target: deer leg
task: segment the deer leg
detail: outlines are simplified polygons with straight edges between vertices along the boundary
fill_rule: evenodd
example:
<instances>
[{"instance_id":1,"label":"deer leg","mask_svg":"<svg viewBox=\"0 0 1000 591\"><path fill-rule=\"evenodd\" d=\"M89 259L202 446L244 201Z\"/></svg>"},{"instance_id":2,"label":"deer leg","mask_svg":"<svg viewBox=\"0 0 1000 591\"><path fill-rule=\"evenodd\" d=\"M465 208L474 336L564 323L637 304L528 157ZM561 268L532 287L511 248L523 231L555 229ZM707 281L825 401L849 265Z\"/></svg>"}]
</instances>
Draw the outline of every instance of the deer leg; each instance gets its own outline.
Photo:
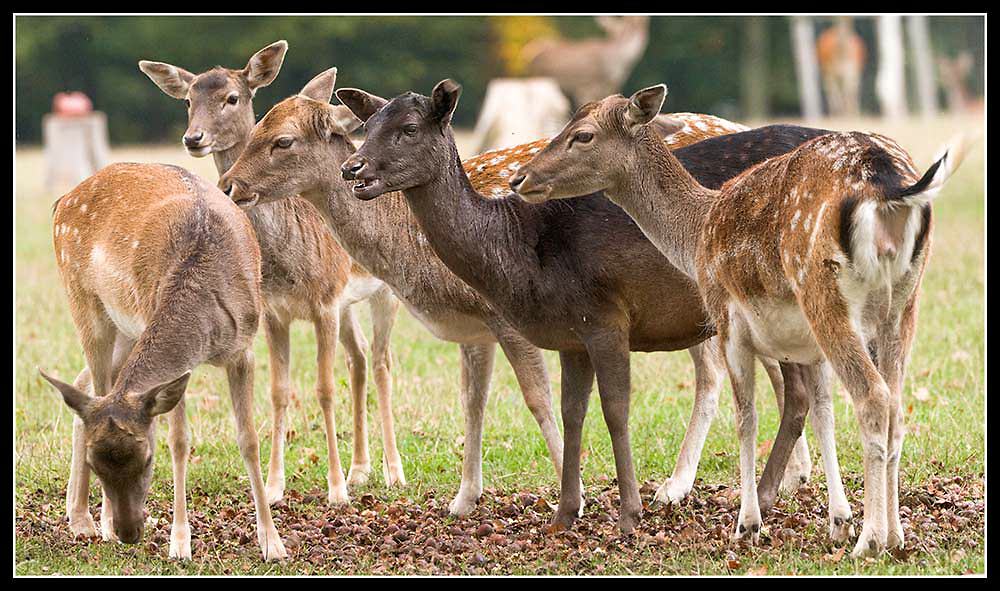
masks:
<instances>
[{"instance_id":1,"label":"deer leg","mask_svg":"<svg viewBox=\"0 0 1000 591\"><path fill-rule=\"evenodd\" d=\"M93 396L103 397L111 390L114 374L115 343L119 332L107 316L101 304L94 298L83 296L78 301L88 302L74 309L74 322L77 327L88 367L76 379L82 387L89 382ZM67 490L67 514L72 535L96 536L96 529L89 511L89 496L90 470L86 463L83 420L74 415L73 430L73 446L70 475ZM105 494L102 501L101 520L101 535L104 540L116 539L114 535L110 502Z\"/></svg>"},{"instance_id":2,"label":"deer leg","mask_svg":"<svg viewBox=\"0 0 1000 591\"><path fill-rule=\"evenodd\" d=\"M631 534L642 518L642 505L632 459L628 426L630 398L630 364L628 344L620 333L615 332L592 339L586 344L596 375L602 411L611 436L620 496L619 530L624 534Z\"/></svg>"},{"instance_id":3,"label":"deer leg","mask_svg":"<svg viewBox=\"0 0 1000 591\"><path fill-rule=\"evenodd\" d=\"M829 500L830 537L834 542L841 543L853 537L852 511L844 490L836 449L833 408L830 389L831 371L827 362L813 366L801 366L803 380L812 398L812 407L810 414L814 432L819 443L826 477Z\"/></svg>"},{"instance_id":4,"label":"deer leg","mask_svg":"<svg viewBox=\"0 0 1000 591\"><path fill-rule=\"evenodd\" d=\"M754 372L755 368L753 351L748 345L740 317L734 317L730 326L731 333L721 337L735 404L735 418L740 450L741 502L734 540L748 539L751 544L757 544L762 524L761 513L757 493L755 472L757 425L757 419L754 395L755 381Z\"/></svg>"},{"instance_id":5,"label":"deer leg","mask_svg":"<svg viewBox=\"0 0 1000 591\"><path fill-rule=\"evenodd\" d=\"M904 415L902 404L902 391L907 360L915 332L917 316L917 307L915 291L905 306L902 313L883 322L878 332L877 358L879 371L886 381L889 389L889 403L888 453L886 470L887 492L886 506L887 518L887 547L903 547L905 539L899 512L899 466L905 432Z\"/></svg>"},{"instance_id":6,"label":"deer leg","mask_svg":"<svg viewBox=\"0 0 1000 591\"><path fill-rule=\"evenodd\" d=\"M377 392L383 444L383 473L386 485L403 487L407 484L396 441L392 408L392 379L391 334L399 306L399 301L388 288L383 288L370 297L370 302L372 313L373 339L372 343L373 353L373 372Z\"/></svg>"},{"instance_id":7,"label":"deer leg","mask_svg":"<svg viewBox=\"0 0 1000 591\"><path fill-rule=\"evenodd\" d=\"M323 416L327 447L327 470L328 504L333 505L349 503L347 487L341 465L337 437L334 404L334 393L335 389L334 368L336 357L336 345L339 332L339 311L335 308L322 308L314 311L313 321L317 344L317 364L318 370L316 392Z\"/></svg>"},{"instance_id":8,"label":"deer leg","mask_svg":"<svg viewBox=\"0 0 1000 591\"><path fill-rule=\"evenodd\" d=\"M258 438L253 422L253 379L254 359L253 350L248 348L227 365L226 369L237 434L237 443L248 474L255 508L257 533L264 560L284 559L287 554L273 522L269 505L266 500L260 467Z\"/></svg>"},{"instance_id":9,"label":"deer leg","mask_svg":"<svg viewBox=\"0 0 1000 591\"><path fill-rule=\"evenodd\" d=\"M73 412L72 456L71 466L66 498L66 512L71 532L74 537L78 536L93 537L98 535L97 527L89 511L89 496L90 470L86 463L85 456L85 445L83 424L81 419ZM90 372L88 368L84 368L75 380L74 385L79 391L88 392L92 389Z\"/></svg>"},{"instance_id":10,"label":"deer leg","mask_svg":"<svg viewBox=\"0 0 1000 591\"><path fill-rule=\"evenodd\" d=\"M353 418L353 444L352 463L347 476L348 485L352 487L366 484L371 470L368 448L367 417L367 368L366 351L368 345L351 306L346 306L341 309L340 329L340 341L344 346L350 378Z\"/></svg>"},{"instance_id":11,"label":"deer leg","mask_svg":"<svg viewBox=\"0 0 1000 591\"><path fill-rule=\"evenodd\" d=\"M272 412L272 431L270 457L265 494L269 504L274 504L282 499L285 486L284 453L287 430L287 413L292 386L290 376L290 354L289 323L274 315L264 312L264 330L268 346L269 358L271 404Z\"/></svg>"},{"instance_id":12,"label":"deer leg","mask_svg":"<svg viewBox=\"0 0 1000 591\"><path fill-rule=\"evenodd\" d=\"M451 515L464 516L473 511L482 493L482 435L484 414L488 396L495 354L496 344L490 343L483 345L461 345L461 400L465 423L463 454L462 481L458 493L449 506Z\"/></svg>"},{"instance_id":13,"label":"deer leg","mask_svg":"<svg viewBox=\"0 0 1000 591\"><path fill-rule=\"evenodd\" d=\"M173 519L170 536L169 557L179 559L191 559L191 535L186 506L186 470L190 449L190 445L186 417L185 399L183 396L167 417L168 423L168 445L171 453L174 491L173 508Z\"/></svg>"},{"instance_id":14,"label":"deer leg","mask_svg":"<svg viewBox=\"0 0 1000 591\"><path fill-rule=\"evenodd\" d=\"M654 500L665 504L678 504L690 493L693 487L699 462L708 432L717 411L719 394L723 384L723 369L718 350L718 340L714 338L688 349L695 367L695 398L691 416L678 455L672 475L660 486L655 495Z\"/></svg>"},{"instance_id":15,"label":"deer leg","mask_svg":"<svg viewBox=\"0 0 1000 591\"><path fill-rule=\"evenodd\" d=\"M794 492L801 485L807 482L812 470L812 462L804 432L796 441L792 454L785 468L779 488L780 492ZM764 357L757 357L764 367L772 386L780 416L784 415L784 380L779 363L772 359Z\"/></svg>"},{"instance_id":16,"label":"deer leg","mask_svg":"<svg viewBox=\"0 0 1000 591\"><path fill-rule=\"evenodd\" d=\"M809 408L809 398L802 380L801 367L795 364L781 363L784 391L784 403L778 431L758 486L758 501L761 512L767 512L772 508L776 499L781 479L786 472L786 467L798 440L802 439L802 433Z\"/></svg>"},{"instance_id":17,"label":"deer leg","mask_svg":"<svg viewBox=\"0 0 1000 591\"><path fill-rule=\"evenodd\" d=\"M870 358L862 338L856 333L847 303L834 284L820 286L807 298L801 298L800 302L819 345L853 400L862 440L864 464L864 520L861 533L852 552L853 558L878 554L887 545L886 478L891 392Z\"/></svg>"},{"instance_id":18,"label":"deer leg","mask_svg":"<svg viewBox=\"0 0 1000 591\"><path fill-rule=\"evenodd\" d=\"M562 477L563 443L552 405L552 399L547 369L541 351L512 330L495 330L500 344L514 372L526 404L539 426L548 449L557 477ZM583 500L581 500L581 512L583 507Z\"/></svg>"},{"instance_id":19,"label":"deer leg","mask_svg":"<svg viewBox=\"0 0 1000 591\"><path fill-rule=\"evenodd\" d=\"M585 352L560 352L561 378L561 410L564 432L563 470L561 476L561 489L558 507L549 530L553 532L569 529L580 513L582 493L581 466L581 451L582 429L594 380L594 370L589 357Z\"/></svg>"}]
</instances>

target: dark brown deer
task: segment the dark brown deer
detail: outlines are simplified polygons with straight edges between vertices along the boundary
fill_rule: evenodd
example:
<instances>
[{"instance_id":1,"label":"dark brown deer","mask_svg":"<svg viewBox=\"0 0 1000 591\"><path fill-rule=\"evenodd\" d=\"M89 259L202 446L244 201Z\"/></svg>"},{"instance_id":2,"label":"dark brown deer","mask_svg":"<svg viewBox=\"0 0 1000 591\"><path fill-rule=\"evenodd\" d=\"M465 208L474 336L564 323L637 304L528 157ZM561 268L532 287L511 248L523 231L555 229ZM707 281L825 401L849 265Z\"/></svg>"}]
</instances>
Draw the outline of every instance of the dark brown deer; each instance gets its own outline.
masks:
<instances>
[{"instance_id":1,"label":"dark brown deer","mask_svg":"<svg viewBox=\"0 0 1000 591\"><path fill-rule=\"evenodd\" d=\"M339 176L339 165L355 151L347 135L359 123L345 107L328 104L333 92L335 77L332 69L317 76L299 94L277 104L258 124L247 149L222 181L234 199L265 202L298 193L322 210L338 239L356 259L389 284L418 319L436 336L459 344L463 352L463 408L466 414L465 456L462 486L450 509L458 515L471 511L482 490L480 452L483 415L495 342L500 343L516 374L529 407L541 426L557 469L561 473L562 444L551 408L547 374L539 350L519 335L489 304L452 273L434 253L400 195L388 196L370 205L359 202ZM696 367L696 406L672 476L657 494L661 501L678 501L690 492L702 446L716 408L721 378L718 360L694 346L691 351ZM530 147L521 146L466 161L466 170L476 175L477 186L495 186L528 155ZM686 138L722 127L702 124ZM768 372L781 392L780 373L772 370ZM808 466L799 466L794 479L808 473Z\"/></svg>"},{"instance_id":2,"label":"dark brown deer","mask_svg":"<svg viewBox=\"0 0 1000 591\"><path fill-rule=\"evenodd\" d=\"M298 318L312 322L317 342L317 394L323 413L327 437L328 503L348 503L347 484L360 485L368 480L371 467L368 450L366 341L353 311L353 304L366 299L370 304L373 328L372 358L383 436L383 474L387 485L404 486L405 477L395 438L391 402L392 392L390 338L399 303L386 286L355 263L335 240L316 208L300 198L293 198L246 210L260 245L262 257L262 288L265 300L264 329L269 348L272 413L272 442L266 492L270 504L282 499L285 486L284 451L287 428L287 410L293 390L290 373L290 324ZM257 90L270 84L278 74L288 45L280 40L257 52L243 69L216 68L196 75L174 65L140 60L139 68L168 95L186 101L189 125L183 137L184 148L194 157L213 156L220 177L228 170L245 147L255 123L252 99ZM350 377L354 418L352 463L345 483L338 453L333 403L335 390L334 367L338 335L345 350Z\"/></svg>"},{"instance_id":3,"label":"dark brown deer","mask_svg":"<svg viewBox=\"0 0 1000 591\"><path fill-rule=\"evenodd\" d=\"M627 422L630 392L629 351L676 351L701 344L714 335L693 281L667 261L622 210L599 195L535 207L514 196L486 200L473 188L459 160L449 123L461 88L450 79L437 84L431 98L409 92L389 101L356 89L342 89L336 94L365 124L367 140L341 167L357 199L370 200L393 191L401 191L438 257L456 274L485 297L520 333L537 346L559 351L562 370L562 412L566 439L560 501L553 529L569 528L580 510L580 436L592 384L596 375L606 422L611 433L621 498L620 530L631 533L641 518L639 492L632 464ZM711 156L723 168L731 155L721 151ZM776 488L784 464L771 468ZM786 392L786 404L799 393ZM742 157L730 159L746 165Z\"/></svg>"},{"instance_id":4,"label":"dark brown deer","mask_svg":"<svg viewBox=\"0 0 1000 591\"><path fill-rule=\"evenodd\" d=\"M182 168L162 165L122 163L106 167L62 197L55 205L53 224L55 254L74 323L88 364L73 386L42 374L61 394L74 413L73 456L67 505L72 533L96 534L88 506L90 469L98 475L104 494L101 521L103 537L136 544L141 538L144 521L143 510L151 481L155 448L154 418L167 413L174 485L173 522L169 552L170 558L191 558L191 534L186 511L185 477L189 446L183 395L192 369L205 363L225 368L235 417L238 446L249 477L256 513L258 540L265 560L284 558L286 554L271 517L261 476L257 436L252 417L254 356L252 346L261 308L259 250L247 217L217 188Z\"/></svg>"},{"instance_id":5,"label":"dark brown deer","mask_svg":"<svg viewBox=\"0 0 1000 591\"><path fill-rule=\"evenodd\" d=\"M892 140L879 134L828 133L746 171L716 190L703 186L670 151L664 149L648 125L663 104L667 88L661 85L639 91L629 99L615 95L582 110L534 161L524 166L515 184L522 193L545 201L599 189L624 208L669 259L698 283L721 340L737 406L742 481L741 506L736 535L756 539L762 521L754 484L756 423L754 404L753 357L762 354L796 365L817 399L829 405L823 373L829 363L853 399L864 451L864 523L852 556L866 556L903 544L904 534L899 516L898 471L904 432L901 398L905 366L915 332L918 291L930 248L931 202L962 159L964 142L954 142L921 178L908 154ZM832 433L817 430L824 447L824 460L834 459Z\"/></svg>"}]
</instances>

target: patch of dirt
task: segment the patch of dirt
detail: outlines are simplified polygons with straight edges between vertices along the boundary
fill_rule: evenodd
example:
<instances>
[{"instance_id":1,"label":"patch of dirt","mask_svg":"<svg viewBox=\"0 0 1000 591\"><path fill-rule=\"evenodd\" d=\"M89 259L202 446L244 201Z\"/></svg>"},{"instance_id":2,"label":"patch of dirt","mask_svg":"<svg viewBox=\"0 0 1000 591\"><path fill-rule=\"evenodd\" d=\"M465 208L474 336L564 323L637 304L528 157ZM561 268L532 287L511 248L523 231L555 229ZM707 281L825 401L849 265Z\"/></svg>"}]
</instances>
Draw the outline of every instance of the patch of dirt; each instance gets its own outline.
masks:
<instances>
[{"instance_id":1,"label":"patch of dirt","mask_svg":"<svg viewBox=\"0 0 1000 591\"><path fill-rule=\"evenodd\" d=\"M585 514L569 532L546 533L558 494L552 490L510 491L487 489L474 513L462 519L448 516L449 498L429 491L418 498L381 499L371 491L354 495L350 506L327 508L324 489L303 494L290 490L272 512L289 554L282 572L436 573L491 574L538 572L597 574L608 572L660 572L656 566L681 553L715 564L725 573L768 574L757 553L791 552L809 560L833 564L850 560L849 548L833 546L828 537L825 491L810 483L781 500L765 518L765 531L756 550L730 541L739 507L738 487L699 484L681 506L650 506L657 484L647 481L642 487L645 515L636 535L621 536L616 527L618 495L613 479L601 487L589 486ZM982 544L985 516L983 479L960 477L935 477L918 487L903 490L900 509L907 541L904 548L892 552L892 561L911 562L942 553L956 561ZM204 572L226 572L228 567L260 559L249 495L206 495L195 486L188 495L194 565L202 564ZM63 490L36 490L17 498L16 539L32 539L88 562L97 562L90 549L93 540L72 540L64 514ZM159 500L147 504L151 514L141 544L135 548L140 560L167 559L172 504ZM861 482L844 482L856 496L851 498L856 530L861 531Z\"/></svg>"}]
</instances>

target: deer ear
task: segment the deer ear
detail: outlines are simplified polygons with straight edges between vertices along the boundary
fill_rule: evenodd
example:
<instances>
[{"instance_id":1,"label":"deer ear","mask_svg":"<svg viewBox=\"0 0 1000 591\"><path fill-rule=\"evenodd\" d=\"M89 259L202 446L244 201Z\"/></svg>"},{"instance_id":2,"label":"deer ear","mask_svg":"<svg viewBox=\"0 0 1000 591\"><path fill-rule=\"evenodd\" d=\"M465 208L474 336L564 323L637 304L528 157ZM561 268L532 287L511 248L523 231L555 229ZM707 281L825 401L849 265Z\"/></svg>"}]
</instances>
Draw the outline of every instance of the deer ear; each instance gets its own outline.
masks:
<instances>
[{"instance_id":1,"label":"deer ear","mask_svg":"<svg viewBox=\"0 0 1000 591\"><path fill-rule=\"evenodd\" d=\"M308 98L325 103L329 103L333 96L337 73L337 68L333 67L317 75L305 85L299 94Z\"/></svg>"},{"instance_id":2,"label":"deer ear","mask_svg":"<svg viewBox=\"0 0 1000 591\"><path fill-rule=\"evenodd\" d=\"M354 114L349 108L343 105L331 105L331 118L334 128L334 132L340 135L347 136L356 129L361 126L362 122Z\"/></svg>"},{"instance_id":3,"label":"deer ear","mask_svg":"<svg viewBox=\"0 0 1000 591\"><path fill-rule=\"evenodd\" d=\"M251 57L243 71L252 93L257 89L271 84L280 71L288 45L286 41L280 40L260 50Z\"/></svg>"},{"instance_id":4,"label":"deer ear","mask_svg":"<svg viewBox=\"0 0 1000 591\"><path fill-rule=\"evenodd\" d=\"M438 119L443 126L449 124L453 114L457 106L462 87L456 81L449 79L445 79L438 83L434 88L432 92L433 110L434 117Z\"/></svg>"},{"instance_id":5,"label":"deer ear","mask_svg":"<svg viewBox=\"0 0 1000 591\"><path fill-rule=\"evenodd\" d=\"M626 124L631 128L646 124L653 120L659 112L664 102L667 92L667 88L663 83L637 91L630 99L625 115Z\"/></svg>"},{"instance_id":6,"label":"deer ear","mask_svg":"<svg viewBox=\"0 0 1000 591\"><path fill-rule=\"evenodd\" d=\"M656 115L650 124L654 129L659 137L664 140L686 127L684 122L666 115Z\"/></svg>"},{"instance_id":7,"label":"deer ear","mask_svg":"<svg viewBox=\"0 0 1000 591\"><path fill-rule=\"evenodd\" d=\"M179 67L164 63L144 60L139 60L138 65L140 70L144 73L166 94L177 99L182 99L186 98L190 85L196 76L192 73Z\"/></svg>"},{"instance_id":8,"label":"deer ear","mask_svg":"<svg viewBox=\"0 0 1000 591\"><path fill-rule=\"evenodd\" d=\"M66 405L75 412L78 416L83 417L91 401L91 397L73 386L48 375L39 367L39 374L60 392Z\"/></svg>"},{"instance_id":9,"label":"deer ear","mask_svg":"<svg viewBox=\"0 0 1000 591\"><path fill-rule=\"evenodd\" d=\"M365 122L388 102L387 100L359 89L349 88L343 88L336 91L337 98L363 122Z\"/></svg>"},{"instance_id":10,"label":"deer ear","mask_svg":"<svg viewBox=\"0 0 1000 591\"><path fill-rule=\"evenodd\" d=\"M188 371L178 378L155 387L142 395L142 407L147 416L152 417L168 412L176 406L185 392L191 373L192 372Z\"/></svg>"}]
</instances>

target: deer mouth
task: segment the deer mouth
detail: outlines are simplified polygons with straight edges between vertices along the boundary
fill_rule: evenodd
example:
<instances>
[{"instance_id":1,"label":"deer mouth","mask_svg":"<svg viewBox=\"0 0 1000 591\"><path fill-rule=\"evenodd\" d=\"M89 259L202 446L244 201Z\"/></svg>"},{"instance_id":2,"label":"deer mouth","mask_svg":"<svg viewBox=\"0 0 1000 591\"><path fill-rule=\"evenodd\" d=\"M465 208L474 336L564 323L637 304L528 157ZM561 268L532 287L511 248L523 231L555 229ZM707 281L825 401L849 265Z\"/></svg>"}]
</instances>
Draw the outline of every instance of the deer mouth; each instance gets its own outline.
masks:
<instances>
[{"instance_id":1,"label":"deer mouth","mask_svg":"<svg viewBox=\"0 0 1000 591\"><path fill-rule=\"evenodd\" d=\"M194 147L185 146L187 153L191 156L198 158L204 157L212 153L214 144L207 144Z\"/></svg>"},{"instance_id":2,"label":"deer mouth","mask_svg":"<svg viewBox=\"0 0 1000 591\"><path fill-rule=\"evenodd\" d=\"M254 207L260 200L260 193L254 193L250 195L242 195L238 196L233 199L234 203L242 209L248 209Z\"/></svg>"},{"instance_id":3,"label":"deer mouth","mask_svg":"<svg viewBox=\"0 0 1000 591\"><path fill-rule=\"evenodd\" d=\"M538 186L525 189L522 185L517 192L521 199L526 202L532 204L538 204L549 200L549 197L551 193L551 186L538 187Z\"/></svg>"},{"instance_id":4,"label":"deer mouth","mask_svg":"<svg viewBox=\"0 0 1000 591\"><path fill-rule=\"evenodd\" d=\"M351 188L354 196L359 199L364 200L370 200L382 194L382 188L383 184L381 180L375 177L362 179L360 178L355 178Z\"/></svg>"}]
</instances>

